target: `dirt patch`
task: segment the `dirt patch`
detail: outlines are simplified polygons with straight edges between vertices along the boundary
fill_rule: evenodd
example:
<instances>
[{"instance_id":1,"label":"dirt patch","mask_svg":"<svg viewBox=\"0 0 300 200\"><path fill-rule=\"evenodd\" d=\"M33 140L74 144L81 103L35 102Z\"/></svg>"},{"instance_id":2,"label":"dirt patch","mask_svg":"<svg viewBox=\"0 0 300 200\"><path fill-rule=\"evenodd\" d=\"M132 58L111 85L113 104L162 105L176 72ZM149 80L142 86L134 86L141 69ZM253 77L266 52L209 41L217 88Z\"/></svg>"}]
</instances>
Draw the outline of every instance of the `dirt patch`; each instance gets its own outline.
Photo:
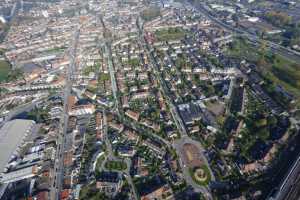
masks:
<instances>
[{"instance_id":1,"label":"dirt patch","mask_svg":"<svg viewBox=\"0 0 300 200\"><path fill-rule=\"evenodd\" d=\"M185 162L188 166L189 167L193 168L196 167L200 167L203 163L200 152L199 148L196 145L188 143L186 144L184 144L183 147L182 151L183 158Z\"/></svg>"}]
</instances>

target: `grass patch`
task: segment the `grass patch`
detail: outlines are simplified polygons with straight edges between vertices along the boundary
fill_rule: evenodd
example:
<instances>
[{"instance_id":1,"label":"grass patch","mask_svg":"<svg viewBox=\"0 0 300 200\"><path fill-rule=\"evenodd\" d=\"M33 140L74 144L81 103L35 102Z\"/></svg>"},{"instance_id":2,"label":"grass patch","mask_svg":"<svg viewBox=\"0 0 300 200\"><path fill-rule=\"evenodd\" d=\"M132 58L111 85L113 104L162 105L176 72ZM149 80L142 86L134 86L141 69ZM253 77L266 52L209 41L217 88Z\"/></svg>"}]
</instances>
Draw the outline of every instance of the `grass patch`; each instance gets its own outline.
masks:
<instances>
[{"instance_id":1,"label":"grass patch","mask_svg":"<svg viewBox=\"0 0 300 200\"><path fill-rule=\"evenodd\" d=\"M9 73L11 70L10 64L6 61L4 61L0 60L0 82L7 80Z\"/></svg>"},{"instance_id":2,"label":"grass patch","mask_svg":"<svg viewBox=\"0 0 300 200\"><path fill-rule=\"evenodd\" d=\"M101 155L101 156L97 158L96 165L95 171L96 169L96 171L100 169L103 161L104 161L105 157L105 154Z\"/></svg>"},{"instance_id":3,"label":"grass patch","mask_svg":"<svg viewBox=\"0 0 300 200\"><path fill-rule=\"evenodd\" d=\"M205 165L203 165L199 168L194 169L190 168L189 171L189 172L194 182L198 184L199 185L204 186L208 186L208 185L211 180L211 176L209 168ZM198 169L204 170L203 171L204 173L206 178L203 180L202 181L197 179L195 175L195 171Z\"/></svg>"},{"instance_id":4,"label":"grass patch","mask_svg":"<svg viewBox=\"0 0 300 200\"><path fill-rule=\"evenodd\" d=\"M61 48L56 47L55 48L49 49L44 52L49 53L61 53L67 48L65 47L59 47Z\"/></svg>"},{"instance_id":5,"label":"grass patch","mask_svg":"<svg viewBox=\"0 0 300 200\"><path fill-rule=\"evenodd\" d=\"M7 88L1 87L0 88L0 95L2 95L8 92L10 90L5 89Z\"/></svg>"},{"instance_id":6,"label":"grass patch","mask_svg":"<svg viewBox=\"0 0 300 200\"><path fill-rule=\"evenodd\" d=\"M169 28L167 29L157 30L155 33L156 36L159 41L166 41L175 40L179 40L183 39L186 34L186 32L181 28Z\"/></svg>"},{"instance_id":7,"label":"grass patch","mask_svg":"<svg viewBox=\"0 0 300 200\"><path fill-rule=\"evenodd\" d=\"M134 67L138 66L140 62L138 58L134 58L127 61L128 66L129 65Z\"/></svg>"},{"instance_id":8,"label":"grass patch","mask_svg":"<svg viewBox=\"0 0 300 200\"><path fill-rule=\"evenodd\" d=\"M91 73L89 72L97 73L99 71L100 65L101 64L97 63L96 64L92 66L87 66L85 69L84 67L83 74L87 76Z\"/></svg>"},{"instance_id":9,"label":"grass patch","mask_svg":"<svg viewBox=\"0 0 300 200\"><path fill-rule=\"evenodd\" d=\"M297 64L290 61L280 56L276 55L272 61L273 61L272 69L272 73L282 81L283 81L290 85L299 89L300 89L300 64Z\"/></svg>"},{"instance_id":10,"label":"grass patch","mask_svg":"<svg viewBox=\"0 0 300 200\"><path fill-rule=\"evenodd\" d=\"M265 59L264 59L266 64L264 68L265 72L260 74L266 79L273 84L267 88L272 88L271 86L279 85L283 87L284 89L295 97L296 102L296 106L300 107L300 64L295 63L289 60L288 59L278 55L271 55L273 56L269 56ZM285 99L281 96L274 94L271 95L278 100L276 101L280 103L280 101L284 102L287 106L288 102L282 101ZM263 66L259 66L260 68Z\"/></svg>"},{"instance_id":11,"label":"grass patch","mask_svg":"<svg viewBox=\"0 0 300 200\"><path fill-rule=\"evenodd\" d=\"M105 168L107 168L109 170L120 170L118 171L122 170L126 170L127 168L127 166L125 162L119 161L107 161L105 164Z\"/></svg>"},{"instance_id":12,"label":"grass patch","mask_svg":"<svg viewBox=\"0 0 300 200\"><path fill-rule=\"evenodd\" d=\"M225 53L227 56L235 58L245 59L250 61L255 62L258 60L260 55L259 54L256 48L255 48L244 39L243 38L239 38L233 41L229 46L229 47Z\"/></svg>"},{"instance_id":13,"label":"grass patch","mask_svg":"<svg viewBox=\"0 0 300 200\"><path fill-rule=\"evenodd\" d=\"M94 181L93 183L83 186L80 191L80 196L79 194L80 199L98 200L104 200L109 198L103 193L102 193L97 189L96 188L96 184Z\"/></svg>"},{"instance_id":14,"label":"grass patch","mask_svg":"<svg viewBox=\"0 0 300 200\"><path fill-rule=\"evenodd\" d=\"M266 91L281 105L280 101L282 100L282 97L273 90L271 91L272 87L279 85L283 87L286 91L294 96L298 107L300 106L300 64L292 61L280 55L274 54L268 50L263 45L259 48L253 46L243 38L238 38L230 45L225 54L228 56L239 59L244 59L257 65L256 71L267 81L269 85L267 87L270 89ZM285 102L283 103L287 105L289 103Z\"/></svg>"},{"instance_id":15,"label":"grass patch","mask_svg":"<svg viewBox=\"0 0 300 200\"><path fill-rule=\"evenodd\" d=\"M149 8L148 8L142 11L141 14L140 13L142 19L146 21L150 21L161 15L160 8L158 7L151 7Z\"/></svg>"},{"instance_id":16,"label":"grass patch","mask_svg":"<svg viewBox=\"0 0 300 200\"><path fill-rule=\"evenodd\" d=\"M99 77L99 81L106 81L110 80L110 75L105 73L101 73Z\"/></svg>"},{"instance_id":17,"label":"grass patch","mask_svg":"<svg viewBox=\"0 0 300 200\"><path fill-rule=\"evenodd\" d=\"M0 55L4 55L6 51L5 49L0 48Z\"/></svg>"}]
</instances>

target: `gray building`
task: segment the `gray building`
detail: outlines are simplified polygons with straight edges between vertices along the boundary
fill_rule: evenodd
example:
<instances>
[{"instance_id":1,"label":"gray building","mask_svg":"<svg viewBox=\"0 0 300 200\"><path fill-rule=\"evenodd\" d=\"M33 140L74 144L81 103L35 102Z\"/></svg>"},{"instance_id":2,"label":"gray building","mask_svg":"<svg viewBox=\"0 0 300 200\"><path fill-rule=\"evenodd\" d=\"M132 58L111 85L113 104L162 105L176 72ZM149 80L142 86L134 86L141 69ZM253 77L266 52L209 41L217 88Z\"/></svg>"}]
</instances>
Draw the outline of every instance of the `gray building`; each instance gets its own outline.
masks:
<instances>
[{"instance_id":1,"label":"gray building","mask_svg":"<svg viewBox=\"0 0 300 200\"><path fill-rule=\"evenodd\" d=\"M31 120L25 120L18 119L7 122L0 130L0 173L4 173L7 169L8 163L18 156L19 150L22 145L23 144L25 139L32 131L35 125L35 122Z\"/></svg>"}]
</instances>

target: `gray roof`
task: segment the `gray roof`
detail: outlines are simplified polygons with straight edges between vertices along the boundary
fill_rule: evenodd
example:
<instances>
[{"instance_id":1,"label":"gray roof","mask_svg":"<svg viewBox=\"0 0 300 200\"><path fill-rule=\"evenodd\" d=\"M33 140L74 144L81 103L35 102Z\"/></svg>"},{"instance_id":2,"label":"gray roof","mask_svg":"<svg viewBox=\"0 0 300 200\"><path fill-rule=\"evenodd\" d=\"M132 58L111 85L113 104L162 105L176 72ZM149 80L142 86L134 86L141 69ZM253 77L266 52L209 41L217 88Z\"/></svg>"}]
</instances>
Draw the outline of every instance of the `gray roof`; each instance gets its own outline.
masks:
<instances>
[{"instance_id":1,"label":"gray roof","mask_svg":"<svg viewBox=\"0 0 300 200\"><path fill-rule=\"evenodd\" d=\"M25 120L18 119L7 122L0 130L0 172L1 174L4 170L6 166L13 156L18 148L23 142L26 136L30 133L35 122L31 120Z\"/></svg>"},{"instance_id":2,"label":"gray roof","mask_svg":"<svg viewBox=\"0 0 300 200\"><path fill-rule=\"evenodd\" d=\"M192 103L178 105L180 115L186 125L192 123L193 123L193 121L201 117L202 115L202 110L199 105L193 102L190 102Z\"/></svg>"}]
</instances>

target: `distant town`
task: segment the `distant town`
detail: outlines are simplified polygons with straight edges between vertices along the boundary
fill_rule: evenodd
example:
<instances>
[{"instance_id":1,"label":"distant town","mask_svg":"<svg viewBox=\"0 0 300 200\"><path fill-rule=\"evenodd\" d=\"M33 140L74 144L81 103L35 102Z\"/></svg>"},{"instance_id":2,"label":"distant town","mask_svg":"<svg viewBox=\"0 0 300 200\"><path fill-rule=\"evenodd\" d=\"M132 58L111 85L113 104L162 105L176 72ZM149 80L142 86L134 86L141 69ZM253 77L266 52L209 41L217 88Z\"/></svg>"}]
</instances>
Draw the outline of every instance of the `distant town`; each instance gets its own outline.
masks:
<instances>
[{"instance_id":1,"label":"distant town","mask_svg":"<svg viewBox=\"0 0 300 200\"><path fill-rule=\"evenodd\" d=\"M208 0L204 1L196 0L1 0L0 5L0 200L7 200L261 200L299 200L300 194L300 1L278 0Z\"/></svg>"}]
</instances>

